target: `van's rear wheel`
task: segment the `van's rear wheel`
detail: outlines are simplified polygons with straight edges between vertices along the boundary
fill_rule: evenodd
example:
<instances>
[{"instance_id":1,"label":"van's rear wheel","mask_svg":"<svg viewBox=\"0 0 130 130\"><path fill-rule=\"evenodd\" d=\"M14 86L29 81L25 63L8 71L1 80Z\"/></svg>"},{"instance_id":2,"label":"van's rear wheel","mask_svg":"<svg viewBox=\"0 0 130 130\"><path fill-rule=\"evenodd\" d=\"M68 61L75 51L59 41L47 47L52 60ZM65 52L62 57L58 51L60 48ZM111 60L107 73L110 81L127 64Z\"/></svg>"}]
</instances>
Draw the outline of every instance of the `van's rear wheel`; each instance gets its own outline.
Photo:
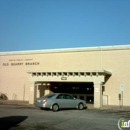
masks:
<instances>
[{"instance_id":1,"label":"van's rear wheel","mask_svg":"<svg viewBox=\"0 0 130 130\"><path fill-rule=\"evenodd\" d=\"M52 106L52 110L55 112L59 110L59 108L58 104L55 104Z\"/></svg>"}]
</instances>

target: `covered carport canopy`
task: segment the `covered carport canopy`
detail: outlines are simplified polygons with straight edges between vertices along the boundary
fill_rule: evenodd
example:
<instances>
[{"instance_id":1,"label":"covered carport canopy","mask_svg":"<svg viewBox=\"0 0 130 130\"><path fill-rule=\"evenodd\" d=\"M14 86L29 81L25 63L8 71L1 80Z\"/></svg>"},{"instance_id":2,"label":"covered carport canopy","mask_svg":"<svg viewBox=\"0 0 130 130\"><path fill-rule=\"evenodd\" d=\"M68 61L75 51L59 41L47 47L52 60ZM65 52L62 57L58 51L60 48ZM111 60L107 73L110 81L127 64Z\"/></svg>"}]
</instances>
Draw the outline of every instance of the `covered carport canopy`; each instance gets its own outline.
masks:
<instances>
[{"instance_id":1,"label":"covered carport canopy","mask_svg":"<svg viewBox=\"0 0 130 130\"><path fill-rule=\"evenodd\" d=\"M40 81L44 82L42 81L51 82L59 82L64 80L64 82L95 82L99 81L101 82L105 82L105 76L109 76L113 74L112 73L111 71L103 70L81 70L79 71L75 70L77 71L72 70L66 71L68 70L64 71L63 70L61 71L28 71L26 72L30 74L29 79L32 83L33 81L35 82Z\"/></svg>"},{"instance_id":2,"label":"covered carport canopy","mask_svg":"<svg viewBox=\"0 0 130 130\"><path fill-rule=\"evenodd\" d=\"M102 86L105 81L107 75L109 78L112 74L112 71L105 70L101 69L102 70L75 70L77 71L72 70L66 71L68 70L56 71L27 71L28 74L29 72L29 79L30 83L34 83L34 84L39 82L43 83L46 82L50 83L48 82L93 82L94 86L94 106L95 108L99 108L102 107ZM30 91L30 102L33 103L34 99L34 92L32 91ZM35 92L35 89L34 90Z\"/></svg>"}]
</instances>

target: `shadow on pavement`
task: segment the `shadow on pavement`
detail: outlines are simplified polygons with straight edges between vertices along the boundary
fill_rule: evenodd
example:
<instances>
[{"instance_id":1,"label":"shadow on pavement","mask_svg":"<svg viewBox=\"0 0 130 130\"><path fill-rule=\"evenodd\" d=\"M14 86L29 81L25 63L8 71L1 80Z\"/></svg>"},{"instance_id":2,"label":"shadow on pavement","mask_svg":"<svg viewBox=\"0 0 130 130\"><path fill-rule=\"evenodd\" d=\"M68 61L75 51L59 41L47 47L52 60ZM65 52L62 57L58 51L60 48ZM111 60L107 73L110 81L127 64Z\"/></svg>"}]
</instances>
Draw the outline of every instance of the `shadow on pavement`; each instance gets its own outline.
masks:
<instances>
[{"instance_id":1,"label":"shadow on pavement","mask_svg":"<svg viewBox=\"0 0 130 130\"><path fill-rule=\"evenodd\" d=\"M8 117L4 117L0 118L0 130L7 130L11 128L11 127L15 127L16 126L20 123L27 119L29 117L27 116L10 116Z\"/></svg>"}]
</instances>

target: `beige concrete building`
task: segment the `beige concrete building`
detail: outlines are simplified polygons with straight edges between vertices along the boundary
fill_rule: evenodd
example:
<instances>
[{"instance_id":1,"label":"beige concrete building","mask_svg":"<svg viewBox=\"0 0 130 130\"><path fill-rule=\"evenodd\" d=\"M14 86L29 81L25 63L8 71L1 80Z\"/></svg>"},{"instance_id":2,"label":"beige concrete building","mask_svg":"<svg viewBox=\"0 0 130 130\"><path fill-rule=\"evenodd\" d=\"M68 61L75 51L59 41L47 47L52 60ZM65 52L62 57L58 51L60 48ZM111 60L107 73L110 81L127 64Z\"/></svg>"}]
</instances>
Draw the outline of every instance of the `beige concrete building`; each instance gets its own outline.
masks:
<instances>
[{"instance_id":1,"label":"beige concrete building","mask_svg":"<svg viewBox=\"0 0 130 130\"><path fill-rule=\"evenodd\" d=\"M6 94L9 100L27 100L31 104L33 104L35 98L45 95L49 93L60 92L70 93L76 97L86 100L86 102L90 103L94 103L94 107L98 108L104 105L119 105L120 101L119 100L119 94L123 93L123 105L130 106L130 49L130 45L124 45L120 46L103 46L99 47L79 48L62 49L46 50L25 51L9 52L0 52L0 92Z\"/></svg>"}]
</instances>

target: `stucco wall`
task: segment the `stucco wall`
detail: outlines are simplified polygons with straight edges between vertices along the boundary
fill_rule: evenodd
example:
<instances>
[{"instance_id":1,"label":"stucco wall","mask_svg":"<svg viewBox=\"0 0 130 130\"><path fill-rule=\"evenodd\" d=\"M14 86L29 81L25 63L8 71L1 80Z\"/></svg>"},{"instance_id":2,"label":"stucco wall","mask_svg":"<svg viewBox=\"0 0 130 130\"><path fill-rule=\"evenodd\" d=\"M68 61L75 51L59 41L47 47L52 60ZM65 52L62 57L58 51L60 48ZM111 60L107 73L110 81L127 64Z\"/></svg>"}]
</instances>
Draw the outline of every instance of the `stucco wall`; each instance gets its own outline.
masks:
<instances>
[{"instance_id":1,"label":"stucco wall","mask_svg":"<svg viewBox=\"0 0 130 130\"><path fill-rule=\"evenodd\" d=\"M25 100L29 100L30 84L28 79L29 77L27 71L32 70L30 71L44 70L42 71L71 70L98 70L103 68L103 69L112 71L112 76L110 76L107 80L104 85L105 86L105 90L103 93L104 95L108 95L108 101L109 105L117 105L119 104L118 95L120 92L120 84L124 84L125 85L124 94L124 105L130 105L130 100L129 102L130 94L129 96L130 90L130 84L129 80L130 76L130 57L130 50L124 49L116 50L112 49L110 50L95 50L91 51L83 50L85 51L64 52L66 51L57 52L34 54L22 54L17 55L11 54L1 55L0 62L0 92L5 93L6 93L9 98L9 99L13 99L15 97L12 95L16 94L17 96L16 95L17 100L23 100L23 86L25 83ZM21 63L18 65L10 65L13 63ZM29 63L36 64L38 65L25 65Z\"/></svg>"},{"instance_id":2,"label":"stucco wall","mask_svg":"<svg viewBox=\"0 0 130 130\"><path fill-rule=\"evenodd\" d=\"M105 90L104 94L108 95L108 98L109 104L114 105L119 105L118 94L121 93L120 90L120 84L124 84L124 105L130 105L130 100L129 102L130 94L129 96L130 90L130 84L129 80L130 76L130 58L130 50L115 50L111 51L104 51L103 54L103 68L112 70L112 75L108 80L105 85Z\"/></svg>"}]
</instances>

